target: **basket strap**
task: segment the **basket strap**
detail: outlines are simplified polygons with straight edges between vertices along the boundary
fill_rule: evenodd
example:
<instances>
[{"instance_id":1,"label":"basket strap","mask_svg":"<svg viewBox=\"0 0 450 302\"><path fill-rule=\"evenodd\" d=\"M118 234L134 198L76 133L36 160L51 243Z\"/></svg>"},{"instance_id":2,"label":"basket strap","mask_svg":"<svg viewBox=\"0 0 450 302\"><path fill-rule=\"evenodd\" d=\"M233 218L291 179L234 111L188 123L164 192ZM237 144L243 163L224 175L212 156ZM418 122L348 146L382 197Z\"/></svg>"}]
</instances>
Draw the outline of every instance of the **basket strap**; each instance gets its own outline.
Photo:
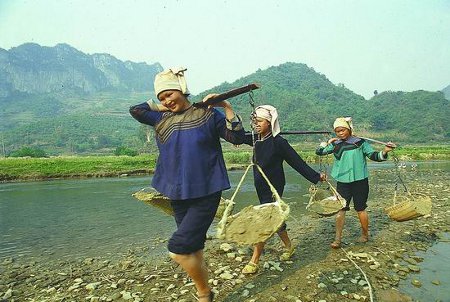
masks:
<instances>
[{"instance_id":1,"label":"basket strap","mask_svg":"<svg viewBox=\"0 0 450 302\"><path fill-rule=\"evenodd\" d=\"M396 205L397 195L398 187L398 183L396 183L395 186L394 190L393 205Z\"/></svg>"},{"instance_id":2,"label":"basket strap","mask_svg":"<svg viewBox=\"0 0 450 302\"><path fill-rule=\"evenodd\" d=\"M400 172L400 168L399 163L400 165L399 159L393 151L392 150L392 155L396 168L396 175L397 177L395 185L395 189L397 192L398 187L398 183L400 183L403 187L405 192L409 195L411 195L402 178L401 177Z\"/></svg>"},{"instance_id":3,"label":"basket strap","mask_svg":"<svg viewBox=\"0 0 450 302\"><path fill-rule=\"evenodd\" d=\"M268 178L259 165L251 163L246 169L231 198L230 201L234 202L234 198L235 198L242 185L249 170L252 166L256 166L258 170L261 174L267 183L276 201L281 201L281 203L284 203L275 188L271 183Z\"/></svg>"},{"instance_id":4,"label":"basket strap","mask_svg":"<svg viewBox=\"0 0 450 302\"><path fill-rule=\"evenodd\" d=\"M335 196L339 201L344 208L346 204L346 203L345 199L340 196L340 195L334 187L329 181L327 181L328 185L329 185L330 189Z\"/></svg>"},{"instance_id":5,"label":"basket strap","mask_svg":"<svg viewBox=\"0 0 450 302\"><path fill-rule=\"evenodd\" d=\"M307 210L313 203L314 205L314 198L318 191L317 187L315 185L311 185L309 189L310 194L310 198L308 203L306 207Z\"/></svg>"},{"instance_id":6,"label":"basket strap","mask_svg":"<svg viewBox=\"0 0 450 302\"><path fill-rule=\"evenodd\" d=\"M240 181L237 186L234 193L233 194L230 200L230 201L234 202L234 198L235 198L243 183L248 172L253 165L254 164L249 164L249 165L246 169L240 180Z\"/></svg>"},{"instance_id":7,"label":"basket strap","mask_svg":"<svg viewBox=\"0 0 450 302\"><path fill-rule=\"evenodd\" d=\"M339 201L343 208L344 206L345 208L346 203L345 199L343 199L334 187L329 181L326 181L332 194L336 197L337 201ZM314 197L318 190L316 186L312 185L310 190L314 191L311 194L310 199L306 208L307 209L313 204L315 203L314 198Z\"/></svg>"},{"instance_id":8,"label":"basket strap","mask_svg":"<svg viewBox=\"0 0 450 302\"><path fill-rule=\"evenodd\" d=\"M218 221L217 230L217 236L219 239L223 239L225 235L224 232L227 220L229 216L231 216L235 203L234 200L244 181L246 176L247 175L249 170L253 165L254 164L250 164L246 169L239 182L231 198L226 200L227 205L219 222Z\"/></svg>"},{"instance_id":9,"label":"basket strap","mask_svg":"<svg viewBox=\"0 0 450 302\"><path fill-rule=\"evenodd\" d=\"M258 170L261 174L269 186L270 189L273 195L277 201L280 200L281 200L281 198L276 190L269 180L267 176L265 174L260 166L256 164L252 164L256 166Z\"/></svg>"}]
</instances>

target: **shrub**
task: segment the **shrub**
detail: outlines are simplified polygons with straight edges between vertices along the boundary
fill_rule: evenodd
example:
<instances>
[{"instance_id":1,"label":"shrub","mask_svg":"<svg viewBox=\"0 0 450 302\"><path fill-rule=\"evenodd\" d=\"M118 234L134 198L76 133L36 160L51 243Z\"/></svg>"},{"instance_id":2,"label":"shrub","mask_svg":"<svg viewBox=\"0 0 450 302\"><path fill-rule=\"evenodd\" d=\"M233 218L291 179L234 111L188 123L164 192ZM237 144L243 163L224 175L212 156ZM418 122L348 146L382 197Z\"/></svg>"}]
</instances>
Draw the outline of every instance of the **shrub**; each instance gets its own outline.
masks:
<instances>
[{"instance_id":1,"label":"shrub","mask_svg":"<svg viewBox=\"0 0 450 302\"><path fill-rule=\"evenodd\" d=\"M120 146L118 147L117 147L114 153L116 156L125 155L130 156L134 156L138 155L138 152L135 150L124 146Z\"/></svg>"}]
</instances>

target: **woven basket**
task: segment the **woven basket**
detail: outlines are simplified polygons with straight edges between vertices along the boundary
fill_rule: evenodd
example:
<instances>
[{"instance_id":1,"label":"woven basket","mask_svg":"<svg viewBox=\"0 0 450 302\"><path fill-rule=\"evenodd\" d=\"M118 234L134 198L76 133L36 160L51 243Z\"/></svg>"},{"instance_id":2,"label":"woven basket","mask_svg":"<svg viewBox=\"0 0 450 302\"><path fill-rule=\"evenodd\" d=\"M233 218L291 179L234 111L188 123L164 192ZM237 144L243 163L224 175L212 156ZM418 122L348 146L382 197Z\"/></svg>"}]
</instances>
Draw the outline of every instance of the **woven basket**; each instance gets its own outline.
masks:
<instances>
[{"instance_id":1,"label":"woven basket","mask_svg":"<svg viewBox=\"0 0 450 302\"><path fill-rule=\"evenodd\" d=\"M346 203L345 199L341 197L334 187L328 182L328 187L324 188L313 185L309 188L310 195L310 199L308 204L306 208L310 211L315 213L321 216L327 217L332 216L339 212L343 208L345 207Z\"/></svg>"},{"instance_id":2,"label":"woven basket","mask_svg":"<svg viewBox=\"0 0 450 302\"><path fill-rule=\"evenodd\" d=\"M155 207L169 215L174 216L174 213L171 204L171 200L167 197L160 193L154 190L149 190L143 189L139 191L132 194L132 196L139 200L144 202L147 204ZM215 219L220 219L222 216L228 202L223 198L221 198L218 209L215 216Z\"/></svg>"},{"instance_id":3,"label":"woven basket","mask_svg":"<svg viewBox=\"0 0 450 302\"><path fill-rule=\"evenodd\" d=\"M406 221L414 219L431 213L432 204L431 197L421 193L411 193L404 196L397 196L397 194L394 195L394 205L389 207L385 208L385 211L390 218L396 221Z\"/></svg>"},{"instance_id":4,"label":"woven basket","mask_svg":"<svg viewBox=\"0 0 450 302\"><path fill-rule=\"evenodd\" d=\"M146 191L146 189L142 189L141 191L136 192L132 194L132 196L139 200L144 202L147 204L155 207L167 214L173 216L174 214L173 210L170 203L171 203L170 199L162 194L154 190L150 191Z\"/></svg>"}]
</instances>

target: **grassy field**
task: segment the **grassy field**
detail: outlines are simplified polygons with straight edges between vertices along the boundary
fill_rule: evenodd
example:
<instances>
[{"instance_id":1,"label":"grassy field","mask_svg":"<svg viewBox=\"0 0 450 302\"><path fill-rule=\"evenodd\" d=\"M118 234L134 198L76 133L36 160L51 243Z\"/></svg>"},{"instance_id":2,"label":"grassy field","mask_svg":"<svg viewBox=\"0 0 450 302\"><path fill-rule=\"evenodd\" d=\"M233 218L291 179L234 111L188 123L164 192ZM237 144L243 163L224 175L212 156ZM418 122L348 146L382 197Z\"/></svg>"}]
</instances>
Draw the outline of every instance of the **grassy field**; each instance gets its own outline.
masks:
<instances>
[{"instance_id":1,"label":"grassy field","mask_svg":"<svg viewBox=\"0 0 450 302\"><path fill-rule=\"evenodd\" d=\"M145 174L153 173L156 164L157 154L146 154L133 157L125 156L84 156L40 158L0 158L0 181L29 180L60 178L93 177L109 177L113 176ZM440 146L406 146L399 148L395 151L396 156L403 161L414 160L450 160L450 146L446 145ZM244 147L236 148L228 147L224 149L224 157L228 168L239 167L246 165L251 161L252 148L248 147ZM304 160L310 163L316 163L320 160L314 153L314 147L307 145L293 146ZM331 162L334 157L328 156L323 159Z\"/></svg>"},{"instance_id":2,"label":"grassy field","mask_svg":"<svg viewBox=\"0 0 450 302\"><path fill-rule=\"evenodd\" d=\"M145 174L152 173L155 166L157 155L142 155L134 157L124 156L98 156L76 157L29 158L6 158L0 160L0 180L16 180L39 179L82 177L96 177L117 176L123 174Z\"/></svg>"}]
</instances>

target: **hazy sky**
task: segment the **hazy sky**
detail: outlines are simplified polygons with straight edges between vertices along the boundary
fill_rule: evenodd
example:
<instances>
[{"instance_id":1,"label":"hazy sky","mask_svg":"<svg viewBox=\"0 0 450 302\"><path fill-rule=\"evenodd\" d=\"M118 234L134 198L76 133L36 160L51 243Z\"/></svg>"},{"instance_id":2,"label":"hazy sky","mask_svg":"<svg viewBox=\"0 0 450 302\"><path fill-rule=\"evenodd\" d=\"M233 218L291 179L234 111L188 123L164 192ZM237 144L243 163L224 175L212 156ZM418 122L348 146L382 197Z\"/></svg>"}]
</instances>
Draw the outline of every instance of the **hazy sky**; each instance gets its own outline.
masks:
<instances>
[{"instance_id":1,"label":"hazy sky","mask_svg":"<svg viewBox=\"0 0 450 302\"><path fill-rule=\"evenodd\" d=\"M374 91L396 90L411 91L421 89L435 91L443 89L450 84L450 0L328 0L257 1L235 0L222 1L206 0L143 0L127 1L109 0L105 1L85 0L0 0L0 48L9 49L26 42L33 42L46 46L53 46L59 43L66 43L86 53L108 53L122 60L151 63L158 62L164 67L183 66L188 68L186 75L191 92L195 94L226 81L230 82L261 69L287 62L304 63L325 75L335 84L342 83L351 90L368 98L372 96ZM149 86L154 81L149 78Z\"/></svg>"}]
</instances>

